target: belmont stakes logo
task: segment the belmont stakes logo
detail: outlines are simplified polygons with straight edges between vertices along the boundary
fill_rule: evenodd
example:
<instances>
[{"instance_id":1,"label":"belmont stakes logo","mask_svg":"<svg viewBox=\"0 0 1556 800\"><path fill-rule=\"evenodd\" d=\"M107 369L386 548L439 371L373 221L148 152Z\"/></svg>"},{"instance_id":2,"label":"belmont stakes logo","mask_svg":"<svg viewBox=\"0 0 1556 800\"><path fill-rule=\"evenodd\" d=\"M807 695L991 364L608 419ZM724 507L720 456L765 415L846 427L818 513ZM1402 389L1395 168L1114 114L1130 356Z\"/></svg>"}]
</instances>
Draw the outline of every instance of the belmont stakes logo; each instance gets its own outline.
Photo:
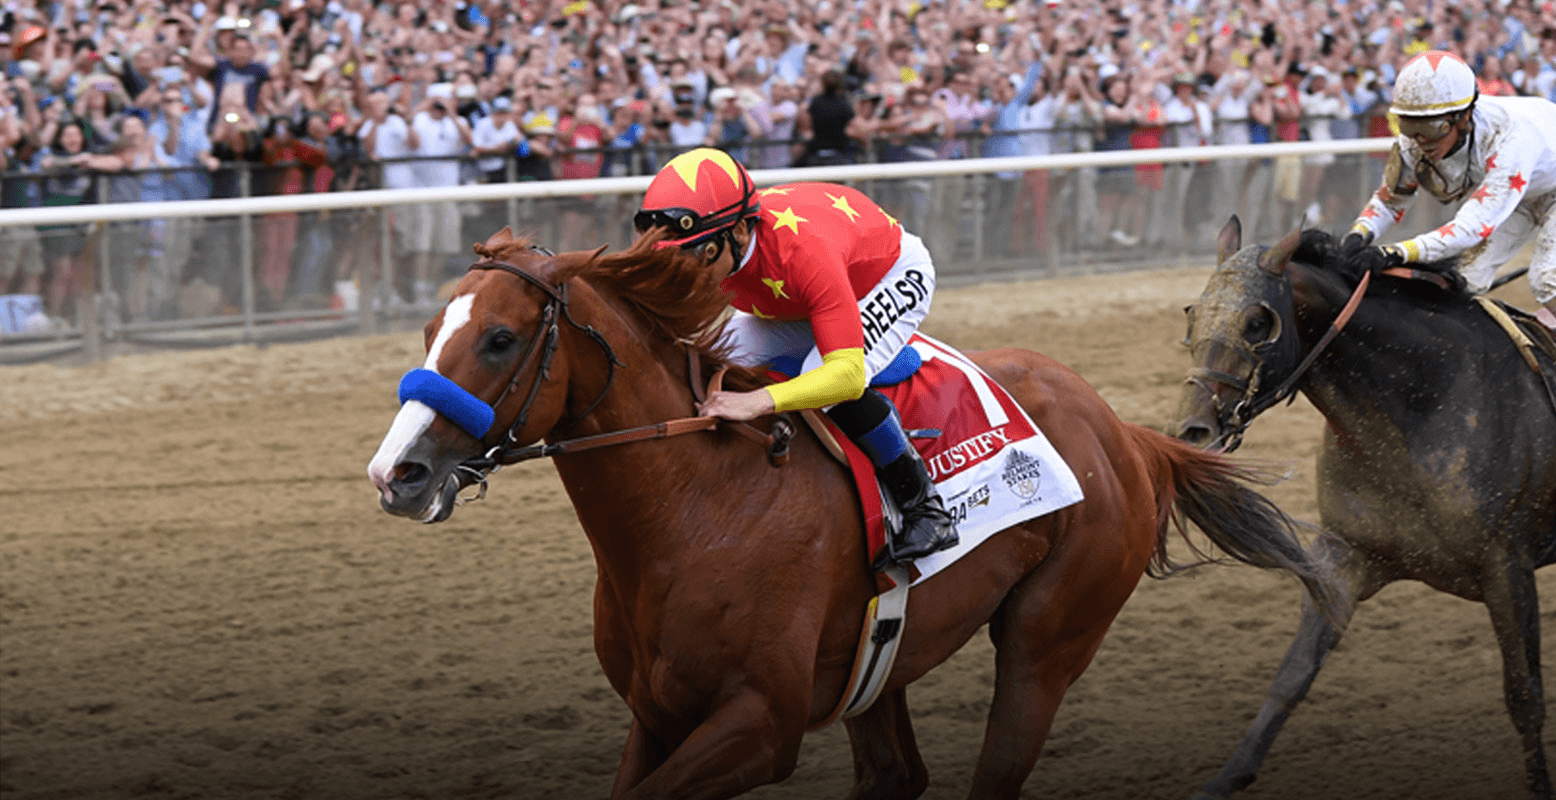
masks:
<instances>
[{"instance_id":1,"label":"belmont stakes logo","mask_svg":"<svg viewBox=\"0 0 1556 800\"><path fill-rule=\"evenodd\" d=\"M1038 459L1028 455L1017 449L1012 449L1006 461L1002 475L1004 481L1013 493L1024 499L1030 500L1037 494L1041 481L1041 464Z\"/></svg>"}]
</instances>

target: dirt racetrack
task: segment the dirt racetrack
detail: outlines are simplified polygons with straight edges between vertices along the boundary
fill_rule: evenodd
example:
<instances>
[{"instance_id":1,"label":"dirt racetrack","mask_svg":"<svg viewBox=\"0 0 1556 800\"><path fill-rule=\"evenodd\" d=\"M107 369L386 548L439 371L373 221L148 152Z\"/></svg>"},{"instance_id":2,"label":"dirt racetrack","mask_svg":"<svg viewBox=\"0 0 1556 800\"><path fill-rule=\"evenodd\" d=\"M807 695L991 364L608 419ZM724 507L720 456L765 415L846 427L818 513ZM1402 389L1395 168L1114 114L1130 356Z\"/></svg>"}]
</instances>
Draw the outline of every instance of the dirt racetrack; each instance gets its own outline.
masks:
<instances>
[{"instance_id":1,"label":"dirt racetrack","mask_svg":"<svg viewBox=\"0 0 1556 800\"><path fill-rule=\"evenodd\" d=\"M422 359L417 333L308 344L129 356L87 367L26 366L0 369L0 798L594 798L608 794L628 715L599 672L591 642L592 555L550 465L532 463L500 473L488 497L435 527L384 515L363 470L394 414L397 377ZM1026 795L1062 798L1183 798L1215 772L1251 720L1296 626L1298 590L1294 580L1228 565L1141 585L1062 708ZM1502 699L1500 659L1484 608L1413 584L1394 584L1364 607L1275 748L1247 798L1389 798L1481 800L1522 796L1522 756ZM1077 369L1129 420L1163 427L1173 412L1185 366L1181 308L1200 293L1207 271L1187 270L941 290L927 332L968 349L1014 344L1044 351ZM963 797L978 750L993 676L992 649L981 636L909 691L919 739L932 775L928 798ZM1293 515L1316 522L1312 471L1321 418L1303 401L1262 417L1239 454L1289 464L1292 478L1268 493ZM794 777L752 795L761 798L842 798L852 781L849 751L840 725L809 736ZM1544 664L1556 663L1556 569L1541 575ZM1523 282L1500 291L1527 305Z\"/></svg>"}]
</instances>

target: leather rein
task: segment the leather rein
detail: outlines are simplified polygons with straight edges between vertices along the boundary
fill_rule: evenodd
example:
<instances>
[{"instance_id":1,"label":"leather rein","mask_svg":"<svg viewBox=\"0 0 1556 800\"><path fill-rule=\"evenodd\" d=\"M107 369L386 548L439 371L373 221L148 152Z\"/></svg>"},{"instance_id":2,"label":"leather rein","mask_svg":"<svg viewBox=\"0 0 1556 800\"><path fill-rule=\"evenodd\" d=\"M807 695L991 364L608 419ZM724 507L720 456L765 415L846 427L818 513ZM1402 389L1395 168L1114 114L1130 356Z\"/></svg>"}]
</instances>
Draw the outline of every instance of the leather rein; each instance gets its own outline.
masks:
<instances>
[{"instance_id":1,"label":"leather rein","mask_svg":"<svg viewBox=\"0 0 1556 800\"><path fill-rule=\"evenodd\" d=\"M1324 334L1293 371L1270 393L1259 398L1256 380L1264 360L1257 355L1245 353L1245 358L1253 365L1252 378L1245 379L1231 373L1199 367L1190 370L1188 381L1204 388L1210 396L1219 416L1224 407L1210 383L1222 383L1242 392L1240 399L1221 423L1224 431L1205 448L1230 454L1239 447L1246 429L1257 416L1282 401L1294 400L1299 381L1344 328L1356 311L1370 283L1371 272L1365 272L1351 295ZM1429 272L1403 267L1394 267L1381 270L1384 275L1409 279L1426 280L1446 289L1449 285L1445 278Z\"/></svg>"},{"instance_id":2,"label":"leather rein","mask_svg":"<svg viewBox=\"0 0 1556 800\"><path fill-rule=\"evenodd\" d=\"M488 476L504 466L530 460L716 429L722 424L767 449L769 464L779 468L788 462L789 446L797 428L781 414L768 434L747 423L724 420L714 417L694 416L554 442L519 446L518 439L543 384L549 379L553 361L560 344L560 321L564 319L595 342L605 354L608 370L605 384L591 403L572 420L552 430L554 434L566 433L599 407L613 384L617 367L623 365L601 332L574 319L571 313L567 284L553 285L512 264L485 257L471 266L470 270L498 270L518 277L540 290L546 297L537 330L507 387L491 405L495 409L512 393L538 356L539 368L519 412L503 436L503 440L479 457L466 460L454 467L467 485L480 485L477 495L459 500L468 503L485 497ZM685 344L688 362L688 381L697 402L703 401L707 395L697 381L702 369L696 348ZM719 391L726 366L713 375L706 392ZM531 246L532 250L546 256L555 256L549 249Z\"/></svg>"}]
</instances>

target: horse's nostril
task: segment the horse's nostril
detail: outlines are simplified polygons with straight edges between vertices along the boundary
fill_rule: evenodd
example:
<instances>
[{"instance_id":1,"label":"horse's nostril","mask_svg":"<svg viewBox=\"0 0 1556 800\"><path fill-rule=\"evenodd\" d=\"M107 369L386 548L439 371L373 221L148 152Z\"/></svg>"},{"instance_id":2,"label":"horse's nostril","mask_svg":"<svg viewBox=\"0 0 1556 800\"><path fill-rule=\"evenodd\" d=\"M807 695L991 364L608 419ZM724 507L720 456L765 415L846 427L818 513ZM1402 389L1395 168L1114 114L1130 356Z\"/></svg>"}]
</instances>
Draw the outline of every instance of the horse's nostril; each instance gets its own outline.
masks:
<instances>
[{"instance_id":1,"label":"horse's nostril","mask_svg":"<svg viewBox=\"0 0 1556 800\"><path fill-rule=\"evenodd\" d=\"M1211 440L1212 433L1208 426L1196 423L1184 424L1177 434L1177 438L1181 440L1197 446L1203 446Z\"/></svg>"},{"instance_id":2,"label":"horse's nostril","mask_svg":"<svg viewBox=\"0 0 1556 800\"><path fill-rule=\"evenodd\" d=\"M430 470L423 464L412 462L401 462L395 466L392 472L392 484L401 487L417 485L426 481L430 475Z\"/></svg>"}]
</instances>

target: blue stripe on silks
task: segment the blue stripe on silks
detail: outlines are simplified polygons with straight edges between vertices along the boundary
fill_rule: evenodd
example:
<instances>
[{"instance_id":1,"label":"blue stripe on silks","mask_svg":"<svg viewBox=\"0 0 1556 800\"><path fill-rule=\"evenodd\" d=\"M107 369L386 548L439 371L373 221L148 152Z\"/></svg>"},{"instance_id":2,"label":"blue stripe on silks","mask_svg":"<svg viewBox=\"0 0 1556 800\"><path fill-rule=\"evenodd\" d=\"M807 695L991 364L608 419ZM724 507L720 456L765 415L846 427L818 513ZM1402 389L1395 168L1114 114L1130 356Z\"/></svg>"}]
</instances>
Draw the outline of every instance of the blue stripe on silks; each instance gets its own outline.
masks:
<instances>
[{"instance_id":1,"label":"blue stripe on silks","mask_svg":"<svg viewBox=\"0 0 1556 800\"><path fill-rule=\"evenodd\" d=\"M871 460L874 466L881 467L891 463L904 453L909 445L908 440L900 422L894 413L855 441Z\"/></svg>"},{"instance_id":2,"label":"blue stripe on silks","mask_svg":"<svg viewBox=\"0 0 1556 800\"><path fill-rule=\"evenodd\" d=\"M415 400L423 403L454 422L477 439L482 438L491 427L495 419L495 413L492 407L447 378L433 371L422 368L415 368L406 373L399 384L399 399L402 405L409 400Z\"/></svg>"}]
</instances>

